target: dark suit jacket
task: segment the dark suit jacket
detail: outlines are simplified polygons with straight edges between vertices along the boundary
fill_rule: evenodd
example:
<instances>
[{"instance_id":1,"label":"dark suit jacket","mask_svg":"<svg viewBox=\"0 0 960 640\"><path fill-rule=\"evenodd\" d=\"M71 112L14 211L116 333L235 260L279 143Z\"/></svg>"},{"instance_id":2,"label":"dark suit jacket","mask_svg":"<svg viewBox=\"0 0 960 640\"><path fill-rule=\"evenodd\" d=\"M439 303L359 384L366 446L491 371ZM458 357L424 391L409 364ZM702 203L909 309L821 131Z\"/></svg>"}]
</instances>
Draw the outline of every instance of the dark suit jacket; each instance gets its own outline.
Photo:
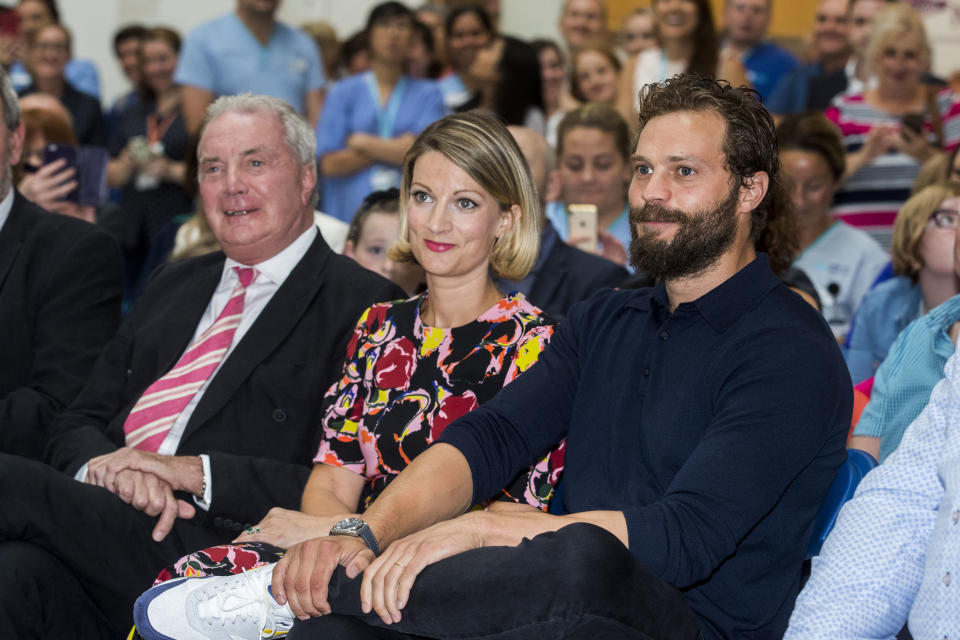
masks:
<instances>
[{"instance_id":1,"label":"dark suit jacket","mask_svg":"<svg viewBox=\"0 0 960 640\"><path fill-rule=\"evenodd\" d=\"M320 234L213 378L187 424L176 455L210 454L212 478L212 506L209 513L199 509L196 524L234 535L246 524L260 520L273 505L296 510L319 443L321 400L327 388L340 373L348 340L362 311L373 302L406 297L397 286L329 249ZM123 422L144 389L172 367L188 345L220 279L225 255L218 253L167 265L157 272L115 338L105 347L84 390L54 425L49 455L51 465L73 475L86 461L124 446Z\"/></svg>"},{"instance_id":2,"label":"dark suit jacket","mask_svg":"<svg viewBox=\"0 0 960 640\"><path fill-rule=\"evenodd\" d=\"M618 286L626 280L629 274L626 269L602 257L585 252L564 242L558 238L533 283L529 292L528 299L554 319L561 320L572 305L587 298L601 288Z\"/></svg>"},{"instance_id":3,"label":"dark suit jacket","mask_svg":"<svg viewBox=\"0 0 960 640\"><path fill-rule=\"evenodd\" d=\"M0 231L0 451L42 459L50 423L78 394L103 346L114 334L120 322L120 298L123 272L119 247L106 233L87 222L47 212L16 193L11 213Z\"/></svg>"}]
</instances>

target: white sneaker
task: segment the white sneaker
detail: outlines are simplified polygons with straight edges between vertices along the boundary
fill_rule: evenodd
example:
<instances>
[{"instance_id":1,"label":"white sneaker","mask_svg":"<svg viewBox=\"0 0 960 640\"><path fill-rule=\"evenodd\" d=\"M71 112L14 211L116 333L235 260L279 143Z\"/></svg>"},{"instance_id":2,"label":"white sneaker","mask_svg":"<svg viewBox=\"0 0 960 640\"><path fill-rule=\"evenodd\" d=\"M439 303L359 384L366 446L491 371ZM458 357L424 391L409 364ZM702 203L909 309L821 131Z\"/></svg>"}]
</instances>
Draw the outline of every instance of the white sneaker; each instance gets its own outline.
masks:
<instances>
[{"instance_id":1,"label":"white sneaker","mask_svg":"<svg viewBox=\"0 0 960 640\"><path fill-rule=\"evenodd\" d=\"M216 576L172 580L153 587L138 598L134 608L134 616L138 632L146 640L255 640L284 637L295 622L295 618L287 605L281 606L274 599L270 590L273 564L230 576Z\"/></svg>"}]
</instances>

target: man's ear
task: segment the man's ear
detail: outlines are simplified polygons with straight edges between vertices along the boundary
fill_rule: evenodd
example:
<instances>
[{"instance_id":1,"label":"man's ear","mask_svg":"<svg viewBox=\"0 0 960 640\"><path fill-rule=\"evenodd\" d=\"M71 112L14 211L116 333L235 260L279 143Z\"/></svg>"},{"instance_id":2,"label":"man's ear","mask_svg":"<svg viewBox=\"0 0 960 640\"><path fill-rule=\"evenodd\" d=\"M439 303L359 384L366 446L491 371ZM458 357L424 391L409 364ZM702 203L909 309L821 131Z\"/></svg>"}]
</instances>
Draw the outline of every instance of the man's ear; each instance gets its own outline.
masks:
<instances>
[{"instance_id":1,"label":"man's ear","mask_svg":"<svg viewBox=\"0 0 960 640\"><path fill-rule=\"evenodd\" d=\"M317 184L317 168L315 162L304 164L301 177L301 198L304 205L307 205L310 201Z\"/></svg>"},{"instance_id":2,"label":"man's ear","mask_svg":"<svg viewBox=\"0 0 960 640\"><path fill-rule=\"evenodd\" d=\"M739 193L738 212L745 213L751 212L759 206L768 190L770 180L768 174L763 171L758 171L751 176L743 180Z\"/></svg>"}]
</instances>

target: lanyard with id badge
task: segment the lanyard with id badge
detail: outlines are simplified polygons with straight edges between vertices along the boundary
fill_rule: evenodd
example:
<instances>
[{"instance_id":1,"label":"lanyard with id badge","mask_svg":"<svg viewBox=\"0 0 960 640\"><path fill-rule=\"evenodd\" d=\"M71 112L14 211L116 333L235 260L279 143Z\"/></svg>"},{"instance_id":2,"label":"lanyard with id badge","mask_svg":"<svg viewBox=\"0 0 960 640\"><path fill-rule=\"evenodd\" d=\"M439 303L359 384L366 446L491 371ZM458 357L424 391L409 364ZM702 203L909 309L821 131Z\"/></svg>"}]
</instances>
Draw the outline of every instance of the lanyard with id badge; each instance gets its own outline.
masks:
<instances>
[{"instance_id":1,"label":"lanyard with id badge","mask_svg":"<svg viewBox=\"0 0 960 640\"><path fill-rule=\"evenodd\" d=\"M378 135L382 138L392 138L396 119L406 86L407 79L404 75L400 77L384 109L381 105L380 95L375 76L372 71L368 71L365 75L366 84L373 100L378 126ZM401 177L400 170L383 164L378 164L371 167L370 182L371 189L377 191L399 186Z\"/></svg>"}]
</instances>

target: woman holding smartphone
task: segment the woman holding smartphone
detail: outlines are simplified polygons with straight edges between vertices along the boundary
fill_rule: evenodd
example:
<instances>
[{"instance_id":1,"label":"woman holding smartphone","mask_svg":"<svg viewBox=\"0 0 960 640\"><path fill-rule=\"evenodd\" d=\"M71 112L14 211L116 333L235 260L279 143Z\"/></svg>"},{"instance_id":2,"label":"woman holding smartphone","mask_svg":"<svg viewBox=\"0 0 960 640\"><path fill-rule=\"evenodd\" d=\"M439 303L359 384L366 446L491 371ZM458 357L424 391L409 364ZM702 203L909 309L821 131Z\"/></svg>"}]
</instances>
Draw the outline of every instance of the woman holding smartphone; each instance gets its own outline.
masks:
<instances>
[{"instance_id":1,"label":"woman holding smartphone","mask_svg":"<svg viewBox=\"0 0 960 640\"><path fill-rule=\"evenodd\" d=\"M627 252L631 239L627 187L631 178L631 139L628 125L613 107L600 104L586 104L567 113L558 127L557 146L557 170L560 179L562 200L547 204L547 216L563 240L587 250L591 250L621 265L627 265ZM595 209L595 223L585 222L583 227L579 221L590 215L589 209L577 207L578 213L572 214L571 205L589 205ZM596 228L596 241L584 237L583 231Z\"/></svg>"},{"instance_id":2,"label":"woman holding smartphone","mask_svg":"<svg viewBox=\"0 0 960 640\"><path fill-rule=\"evenodd\" d=\"M908 4L896 3L885 8L875 16L866 54L877 82L875 86L858 95L840 95L826 112L826 116L840 127L847 156L844 182L836 196L834 214L840 219L871 234L885 249L890 247L893 223L899 209L907 199L921 166L940 146L948 152L960 143L960 129L956 124L960 116L960 102L950 90L938 91L922 83L923 75L929 70L931 51L924 26L920 18Z\"/></svg>"}]
</instances>

